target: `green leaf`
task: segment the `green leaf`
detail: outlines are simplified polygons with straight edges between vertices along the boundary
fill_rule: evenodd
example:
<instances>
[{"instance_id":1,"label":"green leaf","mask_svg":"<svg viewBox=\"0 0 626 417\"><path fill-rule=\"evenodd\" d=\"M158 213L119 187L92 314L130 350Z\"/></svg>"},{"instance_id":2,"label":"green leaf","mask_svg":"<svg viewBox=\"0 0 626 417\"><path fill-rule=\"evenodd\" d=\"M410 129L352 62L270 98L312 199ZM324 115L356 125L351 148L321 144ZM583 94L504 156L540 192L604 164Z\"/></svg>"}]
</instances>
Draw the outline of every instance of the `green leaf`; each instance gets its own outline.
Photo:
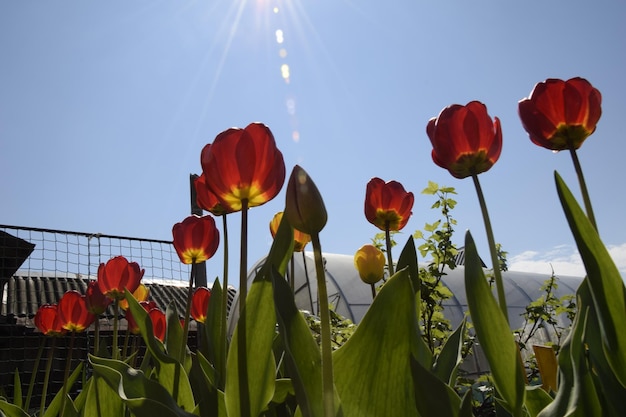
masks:
<instances>
[{"instance_id":1,"label":"green leaf","mask_svg":"<svg viewBox=\"0 0 626 417\"><path fill-rule=\"evenodd\" d=\"M295 395L294 388L290 378L281 378L276 380L276 386L273 398L271 402L279 404L285 402L289 395Z\"/></svg>"},{"instance_id":2,"label":"green leaf","mask_svg":"<svg viewBox=\"0 0 626 417\"><path fill-rule=\"evenodd\" d=\"M121 397L105 380L96 374L89 379L87 388L85 387L87 394L83 412L84 416L100 417L117 416L123 416L125 407Z\"/></svg>"},{"instance_id":3,"label":"green leaf","mask_svg":"<svg viewBox=\"0 0 626 417\"><path fill-rule=\"evenodd\" d=\"M141 332L141 334L155 363L157 378L160 384L172 395L176 398L179 405L186 410L192 410L195 406L193 394L187 373L179 361L165 353L163 345L154 337L152 322L148 314L135 298L126 289L126 297L133 316ZM175 324L180 327L179 323Z\"/></svg>"},{"instance_id":4,"label":"green leaf","mask_svg":"<svg viewBox=\"0 0 626 417\"><path fill-rule=\"evenodd\" d=\"M407 268L396 273L386 283L376 297L351 338L340 348L334 352L334 376L336 388L341 400L341 406L345 417L377 416L418 416L415 404L414 386L410 363L412 351L418 338L415 299L415 291L412 286Z\"/></svg>"},{"instance_id":5,"label":"green leaf","mask_svg":"<svg viewBox=\"0 0 626 417\"><path fill-rule=\"evenodd\" d=\"M526 388L525 405L527 412L528 410L529 417L537 417L540 411L546 407L552 402L552 398L540 385L536 385L531 387L530 386Z\"/></svg>"},{"instance_id":6,"label":"green leaf","mask_svg":"<svg viewBox=\"0 0 626 417\"><path fill-rule=\"evenodd\" d=\"M29 415L20 407L14 404L10 403L3 399L0 399L0 411L6 415L6 417L29 417Z\"/></svg>"},{"instance_id":7,"label":"green leaf","mask_svg":"<svg viewBox=\"0 0 626 417\"><path fill-rule=\"evenodd\" d=\"M432 181L428 181L428 185L427 188L423 189L421 193L423 194L432 195L436 194L439 189L439 188L438 184Z\"/></svg>"},{"instance_id":8,"label":"green leaf","mask_svg":"<svg viewBox=\"0 0 626 417\"><path fill-rule=\"evenodd\" d=\"M113 390L117 391L119 395L136 417L192 417L192 414L180 408L167 390L157 382L146 377L144 373L133 368L123 362L115 360L95 357L90 355L90 360L95 372L106 381ZM194 410L195 406L189 410Z\"/></svg>"},{"instance_id":9,"label":"green leaf","mask_svg":"<svg viewBox=\"0 0 626 417\"><path fill-rule=\"evenodd\" d=\"M276 366L272 349L275 332L276 315L273 303L273 294L271 281L262 276L256 278L251 286L246 300L245 315L246 347L240 347L238 341L238 333L241 329L242 317L240 317L232 339L228 354L226 366L227 371L224 395L227 410L230 417L237 417L241 415L241 400L238 374L239 370L238 349L245 349L247 360L247 370L249 386L250 411L252 416L258 416L271 400L274 394Z\"/></svg>"},{"instance_id":10,"label":"green leaf","mask_svg":"<svg viewBox=\"0 0 626 417\"><path fill-rule=\"evenodd\" d=\"M302 314L296 307L290 286L280 274L276 273L271 276L274 289L274 298L279 328L285 350L285 357L288 373L291 377L297 401L301 412L304 417L324 417L321 363L321 353Z\"/></svg>"},{"instance_id":11,"label":"green leaf","mask_svg":"<svg viewBox=\"0 0 626 417\"><path fill-rule=\"evenodd\" d=\"M610 416L621 417L626 415L626 389L621 386L607 360L603 348L600 327L596 310L591 297L588 281L584 280L578 291L580 298L587 300L583 302L582 307L588 311L587 316L587 323L584 342L588 348L584 353L589 360L593 371L591 374L600 403L603 407L602 416Z\"/></svg>"},{"instance_id":12,"label":"green leaf","mask_svg":"<svg viewBox=\"0 0 626 417\"><path fill-rule=\"evenodd\" d=\"M466 319L465 317L455 331L449 336L433 366L433 373L442 381L453 387L456 379L456 372L458 367L462 361L462 354L463 338L466 327Z\"/></svg>"},{"instance_id":13,"label":"green leaf","mask_svg":"<svg viewBox=\"0 0 626 417\"><path fill-rule=\"evenodd\" d=\"M189 350L187 347L187 342L183 343L183 327L181 326L179 314L178 314L175 303L173 301L168 304L166 311L166 335L165 344L168 355L174 358L183 358L182 363L186 372L188 374L191 368L191 355Z\"/></svg>"},{"instance_id":14,"label":"green leaf","mask_svg":"<svg viewBox=\"0 0 626 417\"><path fill-rule=\"evenodd\" d=\"M58 393L56 394L48 407L45 411L43 417L56 417L59 413L61 409L63 400L63 389L60 389ZM65 391L70 392L72 387L78 378L81 374L83 366L82 361L79 364L70 375L68 379L65 383L67 390ZM65 402L71 403L71 400Z\"/></svg>"},{"instance_id":15,"label":"green leaf","mask_svg":"<svg viewBox=\"0 0 626 417\"><path fill-rule=\"evenodd\" d=\"M490 365L494 383L497 391L506 404L506 409L516 417L522 416L525 390L525 384L523 370L520 365L518 347L514 339L508 322L497 303L486 280L473 238L468 230L465 240L466 261L465 266L465 285L471 318L480 344Z\"/></svg>"},{"instance_id":16,"label":"green leaf","mask_svg":"<svg viewBox=\"0 0 626 417\"><path fill-rule=\"evenodd\" d=\"M422 416L458 417L461 406L461 399L453 389L439 378L421 365L413 358L411 358L411 368L413 373L415 401L418 413Z\"/></svg>"},{"instance_id":17,"label":"green leaf","mask_svg":"<svg viewBox=\"0 0 626 417\"><path fill-rule=\"evenodd\" d=\"M222 310L221 306L223 291L220 283L217 278L213 284L211 290L211 297L209 302L207 314L205 322L201 327L201 331L203 340L200 351L211 364L216 374L212 379L212 383L214 387L223 389L223 383L226 358L226 341L221 340L221 327L224 323L222 316Z\"/></svg>"},{"instance_id":18,"label":"green leaf","mask_svg":"<svg viewBox=\"0 0 626 417\"><path fill-rule=\"evenodd\" d=\"M214 417L218 415L218 393L215 384L216 371L200 351L193 357L192 368L190 372L190 379L194 392L199 416L204 417Z\"/></svg>"},{"instance_id":19,"label":"green leaf","mask_svg":"<svg viewBox=\"0 0 626 417\"><path fill-rule=\"evenodd\" d=\"M22 389L20 377L18 368L16 368L14 374L14 387L13 404L21 408L23 407Z\"/></svg>"},{"instance_id":20,"label":"green leaf","mask_svg":"<svg viewBox=\"0 0 626 417\"><path fill-rule=\"evenodd\" d=\"M560 176L555 171L555 179L560 200L586 270L594 304L598 315L603 344L607 360L614 372L621 385L626 388L626 334L623 330L626 325L626 289L620 273L595 229Z\"/></svg>"}]
</instances>

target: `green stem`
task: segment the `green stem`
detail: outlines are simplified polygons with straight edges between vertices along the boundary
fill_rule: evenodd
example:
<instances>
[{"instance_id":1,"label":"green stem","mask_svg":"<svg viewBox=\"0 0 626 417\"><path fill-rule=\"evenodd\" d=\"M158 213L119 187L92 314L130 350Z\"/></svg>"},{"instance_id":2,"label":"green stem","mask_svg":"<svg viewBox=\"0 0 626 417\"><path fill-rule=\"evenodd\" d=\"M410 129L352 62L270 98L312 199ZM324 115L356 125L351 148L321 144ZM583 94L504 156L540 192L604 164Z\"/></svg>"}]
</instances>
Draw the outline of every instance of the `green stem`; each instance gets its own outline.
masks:
<instances>
[{"instance_id":1,"label":"green stem","mask_svg":"<svg viewBox=\"0 0 626 417\"><path fill-rule=\"evenodd\" d=\"M96 317L94 323L94 338L95 336L94 345L94 355L97 356L99 352L99 338L100 328L99 324L100 320L100 315L96 315Z\"/></svg>"},{"instance_id":2,"label":"green stem","mask_svg":"<svg viewBox=\"0 0 626 417\"><path fill-rule=\"evenodd\" d=\"M305 274L306 283L308 291L311 310L311 314L315 314L313 301L312 294L308 272L308 269L306 259L305 251L303 249L302 253L303 261L303 266Z\"/></svg>"},{"instance_id":3,"label":"green stem","mask_svg":"<svg viewBox=\"0 0 626 417\"><path fill-rule=\"evenodd\" d=\"M295 294L295 268L294 259L294 255L293 252L291 256L290 267L290 271L289 278L292 294L296 295Z\"/></svg>"},{"instance_id":4,"label":"green stem","mask_svg":"<svg viewBox=\"0 0 626 417\"><path fill-rule=\"evenodd\" d=\"M113 360L117 360L119 356L118 347L118 333L119 311L119 300L116 298L114 301L114 312L113 335L113 345L112 350Z\"/></svg>"},{"instance_id":5,"label":"green stem","mask_svg":"<svg viewBox=\"0 0 626 417\"><path fill-rule=\"evenodd\" d=\"M385 224L386 247L387 255L388 261L387 259L388 265L389 277L393 276L394 274L394 268L392 256L391 251L392 248L391 235L389 227L389 221L386 221Z\"/></svg>"},{"instance_id":6,"label":"green stem","mask_svg":"<svg viewBox=\"0 0 626 417\"><path fill-rule=\"evenodd\" d=\"M225 358L228 350L227 329L228 303L228 260L229 256L228 245L228 232L226 214L222 215L223 221L223 249L224 253L223 270L223 287L221 303L221 310L220 339L222 346L222 353L219 358L219 377L220 379L218 384L219 388L223 389L226 370L226 362Z\"/></svg>"},{"instance_id":7,"label":"green stem","mask_svg":"<svg viewBox=\"0 0 626 417\"><path fill-rule=\"evenodd\" d=\"M128 328L127 328L124 339L124 341L122 349L122 354L121 358L125 361L127 357L128 349L128 345L130 334L130 332Z\"/></svg>"},{"instance_id":8,"label":"green stem","mask_svg":"<svg viewBox=\"0 0 626 417\"><path fill-rule=\"evenodd\" d=\"M44 379L43 390L41 397L40 409L39 414L40 416L44 415L46 402L47 392L51 370L53 360L53 356L56 344L56 336L52 336L52 344L48 353L46 368Z\"/></svg>"},{"instance_id":9,"label":"green stem","mask_svg":"<svg viewBox=\"0 0 626 417\"><path fill-rule=\"evenodd\" d=\"M322 365L322 382L324 409L325 417L330 417L334 416L334 395L332 357L330 321L330 315L324 267L322 256L321 246L318 232L311 235L314 252L315 266L317 281L319 304L319 311L321 323L321 343Z\"/></svg>"},{"instance_id":10,"label":"green stem","mask_svg":"<svg viewBox=\"0 0 626 417\"><path fill-rule=\"evenodd\" d=\"M476 189L484 221L491 257L493 270L495 279L499 305L508 323L508 314L501 271L491 224L484 197L477 174L472 174L472 178Z\"/></svg>"},{"instance_id":11,"label":"green stem","mask_svg":"<svg viewBox=\"0 0 626 417\"><path fill-rule=\"evenodd\" d=\"M570 152L575 169L578 179L581 190L581 192L586 210L588 218L597 232L598 230L597 225L592 207L590 198L580 163L575 149L570 148Z\"/></svg>"},{"instance_id":12,"label":"green stem","mask_svg":"<svg viewBox=\"0 0 626 417\"><path fill-rule=\"evenodd\" d=\"M375 284L370 284L371 288L372 295L372 299L374 299L376 297L376 293Z\"/></svg>"},{"instance_id":13,"label":"green stem","mask_svg":"<svg viewBox=\"0 0 626 417\"><path fill-rule=\"evenodd\" d=\"M62 417L65 415L65 411L67 395L68 388L67 383L69 376L74 346L75 338L75 331L71 331L70 344L68 351L66 362L62 392L62 404L60 412Z\"/></svg>"},{"instance_id":14,"label":"green stem","mask_svg":"<svg viewBox=\"0 0 626 417\"><path fill-rule=\"evenodd\" d=\"M39 365L41 357L42 356L45 343L45 337L40 336L40 342L36 358L34 363L28 390L24 407L24 411L28 412L29 408L35 381L37 373L38 373Z\"/></svg>"},{"instance_id":15,"label":"green stem","mask_svg":"<svg viewBox=\"0 0 626 417\"><path fill-rule=\"evenodd\" d=\"M246 323L246 313L245 309L247 294L247 240L248 218L248 202L245 198L242 202L241 240L240 257L240 271L239 294L239 314L237 335L238 335L237 341L238 345L237 353L238 359L238 376L241 412L241 417L250 417L250 398L247 368L247 346Z\"/></svg>"},{"instance_id":16,"label":"green stem","mask_svg":"<svg viewBox=\"0 0 626 417\"><path fill-rule=\"evenodd\" d=\"M183 364L185 356L188 338L190 317L191 311L191 301L193 294L193 290L196 271L196 263L191 263L191 270L187 296L185 313L184 318L183 336L181 344L180 355L178 359L181 364Z\"/></svg>"}]
</instances>

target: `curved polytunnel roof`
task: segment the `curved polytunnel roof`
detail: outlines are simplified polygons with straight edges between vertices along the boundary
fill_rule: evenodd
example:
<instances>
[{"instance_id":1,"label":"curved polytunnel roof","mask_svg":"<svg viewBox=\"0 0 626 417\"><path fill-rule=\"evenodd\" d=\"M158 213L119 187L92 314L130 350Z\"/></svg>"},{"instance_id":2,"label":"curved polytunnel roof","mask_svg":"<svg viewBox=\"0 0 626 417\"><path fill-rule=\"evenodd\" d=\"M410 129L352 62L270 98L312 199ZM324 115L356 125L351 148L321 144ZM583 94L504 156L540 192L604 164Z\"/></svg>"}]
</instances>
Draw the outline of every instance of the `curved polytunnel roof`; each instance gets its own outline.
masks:
<instances>
[{"instance_id":1,"label":"curved polytunnel roof","mask_svg":"<svg viewBox=\"0 0 626 417\"><path fill-rule=\"evenodd\" d=\"M323 255L329 301L337 313L357 323L362 319L371 303L372 299L370 286L362 282L354 265L352 255L334 254L327 253ZM508 308L509 321L513 330L521 328L524 324L522 314L529 303L539 298L543 293L541 287L550 276L543 274L508 271L503 273L503 280ZM315 264L312 252L294 253L293 266L295 281L294 289L296 305L302 310L317 314L317 293ZM447 270L447 274L442 280L443 284L451 290L453 296L444 302L444 314L455 329L459 325L468 309L464 283L464 266L459 266L453 270ZM559 276L557 281L558 287L554 293L556 297L574 293L582 281L581 277ZM532 343L539 344L555 341L553 335L546 329L540 329ZM233 333L238 313L238 294L233 301L229 322L229 332ZM261 258L248 273L248 284L249 286L265 260ZM478 354L474 357L476 371L485 370L482 355ZM560 318L564 325L565 318ZM290 265L286 271L292 270Z\"/></svg>"}]
</instances>

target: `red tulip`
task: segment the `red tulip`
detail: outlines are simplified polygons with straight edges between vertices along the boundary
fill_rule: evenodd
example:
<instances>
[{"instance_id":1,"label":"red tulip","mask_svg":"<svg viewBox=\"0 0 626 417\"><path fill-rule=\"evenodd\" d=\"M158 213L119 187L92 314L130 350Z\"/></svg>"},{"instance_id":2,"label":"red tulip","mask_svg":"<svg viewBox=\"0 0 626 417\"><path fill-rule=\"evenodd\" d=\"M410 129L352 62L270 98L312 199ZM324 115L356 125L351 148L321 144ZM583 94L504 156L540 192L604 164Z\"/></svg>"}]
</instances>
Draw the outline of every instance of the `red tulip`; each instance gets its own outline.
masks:
<instances>
[{"instance_id":1,"label":"red tulip","mask_svg":"<svg viewBox=\"0 0 626 417\"><path fill-rule=\"evenodd\" d=\"M518 107L519 115L524 128L528 132L532 142L547 149L555 150L578 149L587 137L594 132L601 115L601 94L585 79L578 77L565 81L558 79L549 79L536 85L528 98L521 100Z\"/></svg>"},{"instance_id":2,"label":"red tulip","mask_svg":"<svg viewBox=\"0 0 626 417\"><path fill-rule=\"evenodd\" d=\"M268 127L260 123L252 123L244 129L238 128L230 128L218 134L211 146L201 155L201 163L207 187L213 192L222 205L233 211L238 211L242 209L243 201L247 200L247 207L259 206L273 199L281 189L285 179L285 167L282 154L276 146L273 135Z\"/></svg>"},{"instance_id":3,"label":"red tulip","mask_svg":"<svg viewBox=\"0 0 626 417\"><path fill-rule=\"evenodd\" d=\"M110 298L120 300L125 297L125 289L128 289L131 293L135 291L139 285L145 271L135 262L129 262L124 256L118 256L109 260L106 264L102 263L98 269L98 284L101 292Z\"/></svg>"},{"instance_id":4,"label":"red tulip","mask_svg":"<svg viewBox=\"0 0 626 417\"><path fill-rule=\"evenodd\" d=\"M97 281L90 281L87 288L85 296L86 296L86 303L88 311L97 316L105 312L108 306L111 302L111 299L104 295L101 291Z\"/></svg>"},{"instance_id":5,"label":"red tulip","mask_svg":"<svg viewBox=\"0 0 626 417\"><path fill-rule=\"evenodd\" d=\"M194 292L192 297L191 308L191 315L193 319L200 323L204 323L206 319L211 292L207 287L198 287Z\"/></svg>"},{"instance_id":6,"label":"red tulip","mask_svg":"<svg viewBox=\"0 0 626 417\"><path fill-rule=\"evenodd\" d=\"M365 206L365 215L368 221L383 231L387 230L394 231L401 230L408 222L414 202L414 196L412 192L407 192L399 182L395 181L390 181L386 183L381 178L372 178L367 185L366 189Z\"/></svg>"},{"instance_id":7,"label":"red tulip","mask_svg":"<svg viewBox=\"0 0 626 417\"><path fill-rule=\"evenodd\" d=\"M87 308L86 297L80 294L78 291L70 290L65 293L58 302L58 318L62 327L68 331L81 332L90 326L94 322L95 317Z\"/></svg>"},{"instance_id":8,"label":"red tulip","mask_svg":"<svg viewBox=\"0 0 626 417\"><path fill-rule=\"evenodd\" d=\"M45 336L60 336L67 332L62 326L58 318L58 306L55 304L45 304L40 306L34 317L34 324Z\"/></svg>"},{"instance_id":9,"label":"red tulip","mask_svg":"<svg viewBox=\"0 0 626 417\"><path fill-rule=\"evenodd\" d=\"M502 148L502 133L499 119L495 117L493 121L488 113L485 105L477 101L472 101L465 106L459 105L452 105L442 110L438 117L430 120L427 126L427 133L433 146L432 159L439 166L446 169L456 178L463 178L481 173L490 169L499 158Z\"/></svg>"},{"instance_id":10,"label":"red tulip","mask_svg":"<svg viewBox=\"0 0 626 417\"><path fill-rule=\"evenodd\" d=\"M174 247L182 263L187 264L195 264L203 262L211 258L215 253L219 244L219 232L216 227L213 217L207 215L202 217L191 215L186 218L181 222L174 225L172 229Z\"/></svg>"},{"instance_id":11,"label":"red tulip","mask_svg":"<svg viewBox=\"0 0 626 417\"><path fill-rule=\"evenodd\" d=\"M216 216L220 216L232 212L229 208L222 205L215 194L207 187L204 174L202 174L194 180L194 186L196 193L196 204L202 209ZM210 144L205 146L202 152L203 154L209 150Z\"/></svg>"},{"instance_id":12,"label":"red tulip","mask_svg":"<svg viewBox=\"0 0 626 417\"><path fill-rule=\"evenodd\" d=\"M153 327L154 336L158 338L163 343L165 339L166 329L166 318L165 313L157 308L152 308L148 313L151 319Z\"/></svg>"},{"instance_id":13,"label":"red tulip","mask_svg":"<svg viewBox=\"0 0 626 417\"><path fill-rule=\"evenodd\" d=\"M125 317L127 321L127 327L130 332L134 334L139 334L140 330L129 308L125 313ZM157 308L156 302L152 301L140 301L139 304L148 312L153 309Z\"/></svg>"},{"instance_id":14,"label":"red tulip","mask_svg":"<svg viewBox=\"0 0 626 417\"><path fill-rule=\"evenodd\" d=\"M302 232L298 229L294 229L294 252L303 252L307 244L311 241L311 237L309 234ZM270 225L269 225L272 238L274 238L276 234L281 221L283 216L283 212L277 212L274 216L270 222Z\"/></svg>"}]
</instances>

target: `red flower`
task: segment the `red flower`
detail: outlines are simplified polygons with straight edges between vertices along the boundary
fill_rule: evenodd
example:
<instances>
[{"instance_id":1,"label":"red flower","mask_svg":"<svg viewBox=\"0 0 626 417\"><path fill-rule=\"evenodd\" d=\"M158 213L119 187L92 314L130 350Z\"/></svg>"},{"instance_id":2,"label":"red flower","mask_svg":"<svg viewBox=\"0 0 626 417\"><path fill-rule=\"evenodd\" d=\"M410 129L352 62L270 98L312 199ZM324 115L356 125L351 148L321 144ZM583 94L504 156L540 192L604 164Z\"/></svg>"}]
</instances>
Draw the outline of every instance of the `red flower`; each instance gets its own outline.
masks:
<instances>
[{"instance_id":1,"label":"red flower","mask_svg":"<svg viewBox=\"0 0 626 417\"><path fill-rule=\"evenodd\" d=\"M88 311L95 315L100 315L106 311L106 309L111 302L111 299L105 296L101 291L97 281L90 281L87 288L85 296L86 296L86 304Z\"/></svg>"},{"instance_id":2,"label":"red flower","mask_svg":"<svg viewBox=\"0 0 626 417\"><path fill-rule=\"evenodd\" d=\"M303 252L305 247L311 240L311 236L297 229L293 229L294 233L294 252ZM269 225L272 238L274 238L276 234L281 221L283 216L283 212L277 212L270 222L270 225Z\"/></svg>"},{"instance_id":3,"label":"red flower","mask_svg":"<svg viewBox=\"0 0 626 417\"><path fill-rule=\"evenodd\" d=\"M519 115L524 128L528 132L532 142L547 149L555 150L578 149L587 137L594 132L601 115L601 94L585 79L578 77L565 81L558 79L549 79L536 85L528 98L521 100L518 107Z\"/></svg>"},{"instance_id":4,"label":"red flower","mask_svg":"<svg viewBox=\"0 0 626 417\"><path fill-rule=\"evenodd\" d=\"M100 289L103 294L112 299L120 300L124 298L126 289L133 293L139 285L145 271L135 262L129 262L124 256L118 256L109 260L106 264L102 263L98 269L98 284Z\"/></svg>"},{"instance_id":5,"label":"red flower","mask_svg":"<svg viewBox=\"0 0 626 417\"><path fill-rule=\"evenodd\" d=\"M211 292L207 287L198 287L194 292L192 298L191 311L191 315L193 319L200 323L204 323L206 319Z\"/></svg>"},{"instance_id":6,"label":"red flower","mask_svg":"<svg viewBox=\"0 0 626 417\"><path fill-rule=\"evenodd\" d=\"M390 181L386 183L381 179L375 177L369 181L366 188L365 205L365 215L368 221L383 231L387 230L394 231L401 230L408 222L414 202L414 196L412 192L407 192L399 182L395 181Z\"/></svg>"},{"instance_id":7,"label":"red flower","mask_svg":"<svg viewBox=\"0 0 626 417\"><path fill-rule=\"evenodd\" d=\"M68 331L81 332L90 326L94 322L95 317L87 308L86 297L80 294L78 291L70 290L65 293L58 302L58 318L62 327Z\"/></svg>"},{"instance_id":8,"label":"red flower","mask_svg":"<svg viewBox=\"0 0 626 417\"><path fill-rule=\"evenodd\" d=\"M165 339L166 329L166 318L165 313L157 308L152 308L148 313L151 319L153 326L153 330L154 336L158 338L163 343Z\"/></svg>"},{"instance_id":9,"label":"red flower","mask_svg":"<svg viewBox=\"0 0 626 417\"><path fill-rule=\"evenodd\" d=\"M238 211L242 209L243 201L246 200L248 207L252 207L262 205L275 197L281 189L285 179L285 167L282 153L277 149L273 135L268 127L260 123L252 123L244 129L238 128L230 128L218 134L211 146L201 156L201 163L207 187L213 192L222 205L233 211Z\"/></svg>"},{"instance_id":10,"label":"red flower","mask_svg":"<svg viewBox=\"0 0 626 417\"><path fill-rule=\"evenodd\" d=\"M499 158L502 147L502 133L499 119L495 117L493 121L487 112L486 106L482 103L477 101L473 101L464 106L455 104L443 109L437 118L431 119L427 126L427 133L433 146L432 159L439 166L446 169L456 178L463 178L481 173L490 169Z\"/></svg>"},{"instance_id":11,"label":"red flower","mask_svg":"<svg viewBox=\"0 0 626 417\"><path fill-rule=\"evenodd\" d=\"M62 326L58 318L58 306L55 304L45 304L40 306L34 317L34 324L45 336L60 336L67 332Z\"/></svg>"},{"instance_id":12,"label":"red flower","mask_svg":"<svg viewBox=\"0 0 626 417\"><path fill-rule=\"evenodd\" d=\"M195 215L190 215L181 222L174 225L172 229L174 247L182 263L187 264L195 264L203 262L211 258L215 253L219 244L219 232L216 227L213 217L209 216L200 217Z\"/></svg>"},{"instance_id":13,"label":"red flower","mask_svg":"<svg viewBox=\"0 0 626 417\"><path fill-rule=\"evenodd\" d=\"M207 187L206 182L205 175L203 173L194 180L194 186L196 193L196 204L202 209L216 216L220 216L232 212L229 208L222 205L215 194ZM203 148L202 154L209 151L210 143Z\"/></svg>"},{"instance_id":14,"label":"red flower","mask_svg":"<svg viewBox=\"0 0 626 417\"><path fill-rule=\"evenodd\" d=\"M140 330L129 308L125 313L125 317L127 321L127 327L130 332L134 334L139 334ZM156 302L152 301L140 301L139 304L148 312L153 309L157 308Z\"/></svg>"}]
</instances>

